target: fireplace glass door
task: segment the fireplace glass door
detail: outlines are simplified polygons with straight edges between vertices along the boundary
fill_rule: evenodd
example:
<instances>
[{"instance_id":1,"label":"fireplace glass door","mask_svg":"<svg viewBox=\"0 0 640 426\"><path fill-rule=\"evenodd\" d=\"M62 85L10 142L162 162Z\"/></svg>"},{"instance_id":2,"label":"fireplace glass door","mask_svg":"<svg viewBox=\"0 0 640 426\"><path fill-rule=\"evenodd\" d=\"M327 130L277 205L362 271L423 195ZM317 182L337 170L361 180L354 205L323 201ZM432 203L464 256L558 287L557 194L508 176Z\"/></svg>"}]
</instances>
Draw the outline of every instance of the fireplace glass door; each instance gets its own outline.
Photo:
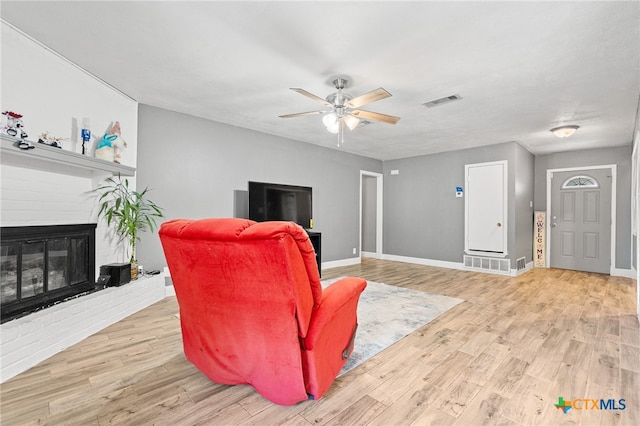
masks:
<instances>
[{"instance_id":1,"label":"fireplace glass door","mask_svg":"<svg viewBox=\"0 0 640 426\"><path fill-rule=\"evenodd\" d=\"M94 289L95 247L94 237L95 224L87 225L62 225L47 227L24 227L26 234L22 235L14 228L3 228L3 240L1 244L0 263L0 297L2 305L2 320L21 315L50 305L69 297ZM36 233L34 228L44 233Z\"/></svg>"},{"instance_id":2,"label":"fireplace glass door","mask_svg":"<svg viewBox=\"0 0 640 426\"><path fill-rule=\"evenodd\" d=\"M18 253L17 244L3 244L1 245L0 264L0 301L3 304L17 300L18 287L17 284L18 283L17 278Z\"/></svg>"},{"instance_id":3,"label":"fireplace glass door","mask_svg":"<svg viewBox=\"0 0 640 426\"><path fill-rule=\"evenodd\" d=\"M45 244L43 240L38 242L27 242L22 245L21 292L20 296L22 299L35 296L44 292L44 278L45 266L44 264Z\"/></svg>"}]
</instances>

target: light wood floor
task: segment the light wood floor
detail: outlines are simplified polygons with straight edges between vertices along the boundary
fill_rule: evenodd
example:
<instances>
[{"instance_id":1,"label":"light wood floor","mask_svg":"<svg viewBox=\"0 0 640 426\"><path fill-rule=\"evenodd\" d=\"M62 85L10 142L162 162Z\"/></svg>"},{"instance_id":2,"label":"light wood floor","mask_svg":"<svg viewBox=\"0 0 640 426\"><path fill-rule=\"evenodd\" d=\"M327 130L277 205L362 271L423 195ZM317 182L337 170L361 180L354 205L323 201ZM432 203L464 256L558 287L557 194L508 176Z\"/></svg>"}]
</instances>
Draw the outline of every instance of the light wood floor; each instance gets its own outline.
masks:
<instances>
[{"instance_id":1,"label":"light wood floor","mask_svg":"<svg viewBox=\"0 0 640 426\"><path fill-rule=\"evenodd\" d=\"M366 279L464 299L463 303L335 381L328 393L320 401L306 401L291 407L277 406L263 399L250 386L224 386L211 383L183 358L176 300L170 297L96 334L1 385L1 425L47 424L52 425L125 424L129 425L266 424L312 425L456 425L499 424L504 425L601 424L640 425L640 333L635 310L635 280L562 270L534 270L514 278L367 259L361 265L325 270L323 279L346 275L361 276ZM570 410L566 415L553 406L561 395L565 399L626 399L626 410Z\"/></svg>"}]
</instances>

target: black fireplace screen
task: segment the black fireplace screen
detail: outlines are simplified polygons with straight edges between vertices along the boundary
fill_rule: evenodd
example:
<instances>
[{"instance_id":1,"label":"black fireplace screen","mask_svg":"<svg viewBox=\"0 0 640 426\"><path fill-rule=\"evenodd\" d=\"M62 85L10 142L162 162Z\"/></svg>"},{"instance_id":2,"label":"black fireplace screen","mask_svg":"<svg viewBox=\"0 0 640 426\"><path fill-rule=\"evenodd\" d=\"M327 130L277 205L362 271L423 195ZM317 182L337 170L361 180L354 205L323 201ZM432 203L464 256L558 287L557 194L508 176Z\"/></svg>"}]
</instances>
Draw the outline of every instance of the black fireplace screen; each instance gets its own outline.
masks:
<instances>
[{"instance_id":1,"label":"black fireplace screen","mask_svg":"<svg viewBox=\"0 0 640 426\"><path fill-rule=\"evenodd\" d=\"M95 233L96 223L75 225L33 226L23 227L2 227L0 262L0 294L2 322L33 312L79 294L91 291L95 288Z\"/></svg>"}]
</instances>

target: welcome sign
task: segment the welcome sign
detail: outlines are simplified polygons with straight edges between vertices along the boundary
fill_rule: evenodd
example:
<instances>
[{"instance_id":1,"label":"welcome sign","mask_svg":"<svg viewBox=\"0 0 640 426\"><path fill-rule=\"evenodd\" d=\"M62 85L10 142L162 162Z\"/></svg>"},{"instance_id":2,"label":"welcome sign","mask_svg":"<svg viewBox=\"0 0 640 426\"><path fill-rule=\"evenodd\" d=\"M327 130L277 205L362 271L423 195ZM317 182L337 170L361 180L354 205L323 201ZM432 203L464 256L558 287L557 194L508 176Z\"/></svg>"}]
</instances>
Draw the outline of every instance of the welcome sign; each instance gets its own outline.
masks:
<instances>
[{"instance_id":1,"label":"welcome sign","mask_svg":"<svg viewBox=\"0 0 640 426\"><path fill-rule=\"evenodd\" d=\"M546 267L546 213L543 211L535 211L534 216L534 267Z\"/></svg>"}]
</instances>

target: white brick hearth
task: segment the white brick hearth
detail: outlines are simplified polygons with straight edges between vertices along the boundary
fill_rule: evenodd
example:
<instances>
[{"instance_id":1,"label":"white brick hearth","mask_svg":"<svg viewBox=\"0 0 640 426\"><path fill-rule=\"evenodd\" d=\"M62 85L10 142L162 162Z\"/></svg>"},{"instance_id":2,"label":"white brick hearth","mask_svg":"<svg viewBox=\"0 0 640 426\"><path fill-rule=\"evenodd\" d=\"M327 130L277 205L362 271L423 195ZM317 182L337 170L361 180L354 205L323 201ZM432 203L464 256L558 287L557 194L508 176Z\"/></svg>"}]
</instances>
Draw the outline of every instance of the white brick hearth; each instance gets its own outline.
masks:
<instances>
[{"instance_id":1,"label":"white brick hearth","mask_svg":"<svg viewBox=\"0 0 640 426\"><path fill-rule=\"evenodd\" d=\"M0 337L2 344L0 356L0 383L26 370L53 355L120 320L164 298L173 294L173 287L164 285L167 276L166 272L160 275L145 277L119 287L111 287L55 305L51 307L5 323L0 326Z\"/></svg>"}]
</instances>

